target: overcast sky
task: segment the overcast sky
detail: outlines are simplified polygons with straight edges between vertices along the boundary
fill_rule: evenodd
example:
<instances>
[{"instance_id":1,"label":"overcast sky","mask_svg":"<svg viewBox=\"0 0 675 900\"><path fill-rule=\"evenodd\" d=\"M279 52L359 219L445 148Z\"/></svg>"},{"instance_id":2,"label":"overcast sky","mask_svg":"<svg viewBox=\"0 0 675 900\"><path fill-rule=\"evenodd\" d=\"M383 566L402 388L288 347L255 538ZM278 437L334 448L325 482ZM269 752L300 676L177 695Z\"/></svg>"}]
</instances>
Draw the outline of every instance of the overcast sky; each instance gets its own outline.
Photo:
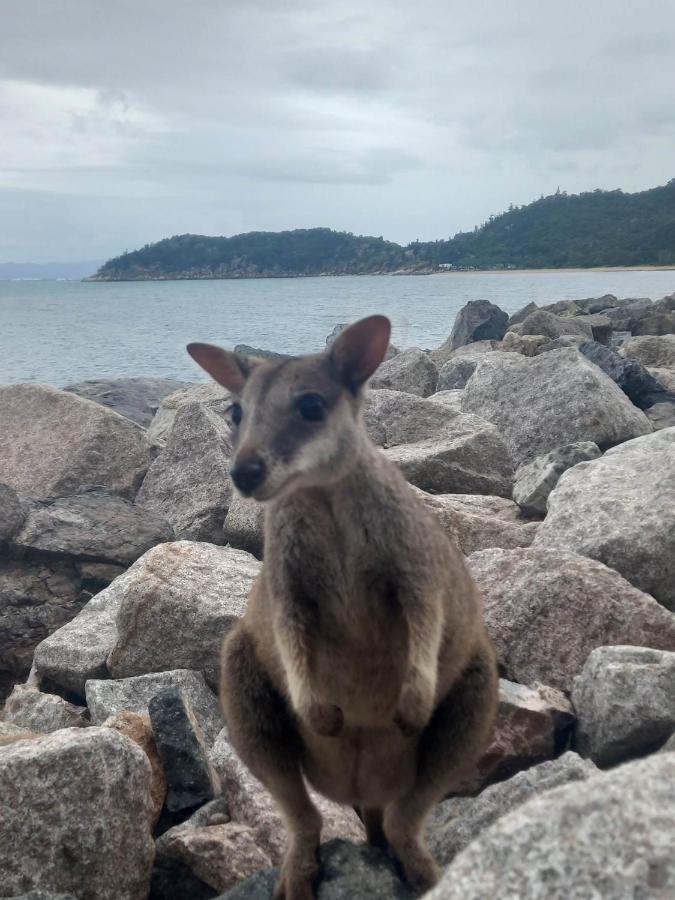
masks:
<instances>
[{"instance_id":1,"label":"overcast sky","mask_svg":"<svg viewBox=\"0 0 675 900\"><path fill-rule=\"evenodd\" d=\"M0 0L0 262L100 259L176 233L234 234L244 231L327 226L401 241L446 237L482 221L490 214L561 188L571 192L599 187L641 190L675 178L675 0L438 0Z\"/></svg>"}]
</instances>

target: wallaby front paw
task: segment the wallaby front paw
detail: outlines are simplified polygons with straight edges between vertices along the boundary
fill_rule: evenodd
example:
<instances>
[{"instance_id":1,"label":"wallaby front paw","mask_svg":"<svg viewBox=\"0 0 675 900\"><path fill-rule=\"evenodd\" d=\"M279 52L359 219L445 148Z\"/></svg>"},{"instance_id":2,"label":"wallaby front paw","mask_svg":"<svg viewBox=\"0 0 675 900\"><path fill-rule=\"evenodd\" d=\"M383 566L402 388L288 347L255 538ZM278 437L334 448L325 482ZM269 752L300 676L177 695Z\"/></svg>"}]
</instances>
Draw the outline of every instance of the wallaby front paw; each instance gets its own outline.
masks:
<instances>
[{"instance_id":1,"label":"wallaby front paw","mask_svg":"<svg viewBox=\"0 0 675 900\"><path fill-rule=\"evenodd\" d=\"M341 732L344 720L342 711L338 706L331 704L325 704L317 702L311 702L301 714L311 729L321 736L330 737L335 737Z\"/></svg>"},{"instance_id":2,"label":"wallaby front paw","mask_svg":"<svg viewBox=\"0 0 675 900\"><path fill-rule=\"evenodd\" d=\"M405 736L411 736L423 730L428 723L433 711L433 697L411 685L404 685L401 692L394 717L394 722Z\"/></svg>"}]
</instances>

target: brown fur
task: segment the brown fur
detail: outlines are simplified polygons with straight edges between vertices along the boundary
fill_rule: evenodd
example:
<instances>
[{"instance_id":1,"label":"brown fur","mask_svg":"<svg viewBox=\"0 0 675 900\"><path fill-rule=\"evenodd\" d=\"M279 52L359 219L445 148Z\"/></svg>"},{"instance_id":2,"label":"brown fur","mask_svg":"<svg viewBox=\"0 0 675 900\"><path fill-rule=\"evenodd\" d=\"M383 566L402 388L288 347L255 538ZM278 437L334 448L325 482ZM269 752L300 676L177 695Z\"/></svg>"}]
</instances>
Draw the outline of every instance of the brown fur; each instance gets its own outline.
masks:
<instances>
[{"instance_id":1,"label":"brown fur","mask_svg":"<svg viewBox=\"0 0 675 900\"><path fill-rule=\"evenodd\" d=\"M371 844L390 845L414 888L426 890L437 881L437 866L423 844L424 821L432 806L452 789L488 742L496 708L497 676L493 651L483 626L480 599L461 555L394 466L369 442L361 417L362 385L385 355L389 333L387 320L374 316L345 331L328 353L277 364L250 364L210 347L207 371L240 396L243 413L236 460L253 456L263 459L268 477L252 496L266 500L264 565L251 593L246 614L225 641L222 658L221 698L232 741L240 756L280 804L290 840L276 896L292 900L311 898L322 819L308 796L305 780L328 798L360 809ZM294 403L305 392L319 393L326 402L326 421L308 423L299 416ZM191 345L190 352L204 365L202 345Z\"/></svg>"}]
</instances>

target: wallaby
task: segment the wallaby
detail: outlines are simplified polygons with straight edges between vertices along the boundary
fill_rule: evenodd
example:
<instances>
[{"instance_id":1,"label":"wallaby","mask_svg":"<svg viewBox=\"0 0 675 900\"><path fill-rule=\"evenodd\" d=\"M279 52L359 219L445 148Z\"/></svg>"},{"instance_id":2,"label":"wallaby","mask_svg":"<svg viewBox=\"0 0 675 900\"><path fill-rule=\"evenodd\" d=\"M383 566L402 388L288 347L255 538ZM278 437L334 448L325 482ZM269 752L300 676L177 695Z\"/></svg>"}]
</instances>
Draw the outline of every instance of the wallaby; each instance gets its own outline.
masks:
<instances>
[{"instance_id":1,"label":"wallaby","mask_svg":"<svg viewBox=\"0 0 675 900\"><path fill-rule=\"evenodd\" d=\"M235 397L230 413L234 434L232 481L243 495L265 503L264 563L250 595L246 614L227 636L222 653L221 700L232 742L240 757L279 803L290 837L275 896L287 900L309 900L318 869L321 816L309 797L306 782L334 801L355 806L364 823L369 843L391 848L413 889L424 892L438 880L438 869L422 837L426 816L476 761L490 737L497 701L497 675L494 653L484 628L480 597L460 554L396 468L369 440L362 417L365 384L387 354L391 324L384 316L371 316L347 328L323 354L271 362L246 358L204 343L188 345L189 354Z\"/></svg>"}]
</instances>

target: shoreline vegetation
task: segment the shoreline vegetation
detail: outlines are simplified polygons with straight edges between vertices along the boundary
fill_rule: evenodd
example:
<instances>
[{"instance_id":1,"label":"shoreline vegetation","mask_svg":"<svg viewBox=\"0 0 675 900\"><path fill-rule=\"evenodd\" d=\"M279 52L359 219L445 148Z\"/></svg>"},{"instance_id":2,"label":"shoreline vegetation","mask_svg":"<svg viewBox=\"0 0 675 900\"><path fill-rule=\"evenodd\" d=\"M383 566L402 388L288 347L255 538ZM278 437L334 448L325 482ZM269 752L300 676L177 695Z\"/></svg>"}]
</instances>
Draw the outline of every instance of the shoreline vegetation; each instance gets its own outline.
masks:
<instances>
[{"instance_id":1,"label":"shoreline vegetation","mask_svg":"<svg viewBox=\"0 0 675 900\"><path fill-rule=\"evenodd\" d=\"M405 246L378 237L339 232L324 227L276 232L251 232L228 237L185 234L167 238L108 260L88 281L187 280L308 277L368 274L417 275L441 273L580 270L620 271L645 268L666 269L675 267L675 178L666 185L638 193L600 190L574 195L559 191L522 207L513 206L469 232L458 232L454 237L428 242L415 241Z\"/></svg>"}]
</instances>

